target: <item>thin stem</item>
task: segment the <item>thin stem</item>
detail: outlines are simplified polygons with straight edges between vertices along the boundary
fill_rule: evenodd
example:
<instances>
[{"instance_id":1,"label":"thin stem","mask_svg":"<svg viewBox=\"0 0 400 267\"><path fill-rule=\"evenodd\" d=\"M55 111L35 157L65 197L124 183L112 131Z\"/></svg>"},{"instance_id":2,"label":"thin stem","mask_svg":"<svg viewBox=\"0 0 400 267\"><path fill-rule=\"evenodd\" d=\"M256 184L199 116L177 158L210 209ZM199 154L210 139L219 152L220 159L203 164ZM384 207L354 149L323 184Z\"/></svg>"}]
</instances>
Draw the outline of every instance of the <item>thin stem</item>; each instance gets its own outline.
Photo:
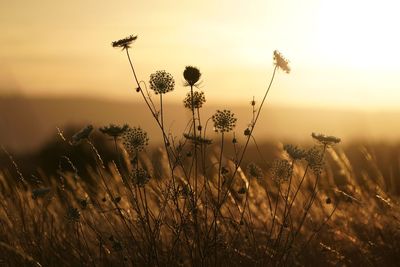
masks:
<instances>
[{"instance_id":1,"label":"thin stem","mask_svg":"<svg viewBox=\"0 0 400 267\"><path fill-rule=\"evenodd\" d=\"M233 184L234 178L242 162L249 143L251 137L261 112L263 106L271 87L276 73L277 67L277 65L276 65L273 72L270 82L266 91L264 95L263 99L257 112L257 114L250 128L250 132L248 136L244 147L238 163L232 175L232 178L228 186L228 190L226 192L223 197L223 201L227 196L229 191L230 191L231 187Z\"/></svg>"}]
</instances>

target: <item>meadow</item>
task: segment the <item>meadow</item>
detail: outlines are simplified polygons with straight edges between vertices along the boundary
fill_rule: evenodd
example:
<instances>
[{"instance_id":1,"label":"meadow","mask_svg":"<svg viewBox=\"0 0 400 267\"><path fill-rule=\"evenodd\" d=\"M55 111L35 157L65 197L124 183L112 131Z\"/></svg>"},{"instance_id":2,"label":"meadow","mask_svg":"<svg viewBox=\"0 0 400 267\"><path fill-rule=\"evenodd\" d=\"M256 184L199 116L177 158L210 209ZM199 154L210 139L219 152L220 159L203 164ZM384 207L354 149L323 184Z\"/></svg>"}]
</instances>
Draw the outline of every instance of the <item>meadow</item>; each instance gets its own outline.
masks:
<instances>
[{"instance_id":1,"label":"meadow","mask_svg":"<svg viewBox=\"0 0 400 267\"><path fill-rule=\"evenodd\" d=\"M139 80L129 53L130 47L137 37L131 36L111 43L127 54L138 94L142 97L161 136L162 145L153 145L146 130L138 126L109 124L98 127L88 125L78 129L59 129L58 137L39 153L17 158L3 146L0 158L0 224L0 265L9 266L322 266L397 266L400 261L400 180L400 144L351 142L345 145L339 137L310 132L310 142L302 145L256 140L254 135L275 76L290 72L288 61L276 50L273 54L274 69L263 98L250 101L251 118L245 129L236 129L237 117L233 111L225 109L218 110L209 118L202 116L202 108L206 101L205 93L198 88L202 75L197 67L187 66L183 72L187 94L183 102L184 107L191 115L184 132L178 134L166 127L163 104L169 93L173 93L176 81L168 72L161 70L151 75L148 83Z\"/></svg>"}]
</instances>

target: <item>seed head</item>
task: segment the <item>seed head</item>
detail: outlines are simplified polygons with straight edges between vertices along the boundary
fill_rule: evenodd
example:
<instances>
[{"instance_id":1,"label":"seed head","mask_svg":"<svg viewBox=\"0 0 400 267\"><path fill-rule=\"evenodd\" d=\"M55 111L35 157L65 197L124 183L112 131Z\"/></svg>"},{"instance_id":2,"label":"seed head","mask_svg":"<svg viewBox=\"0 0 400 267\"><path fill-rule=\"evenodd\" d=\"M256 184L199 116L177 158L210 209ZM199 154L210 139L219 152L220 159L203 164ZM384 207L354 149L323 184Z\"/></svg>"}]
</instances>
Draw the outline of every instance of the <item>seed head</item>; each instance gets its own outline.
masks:
<instances>
[{"instance_id":1,"label":"seed head","mask_svg":"<svg viewBox=\"0 0 400 267\"><path fill-rule=\"evenodd\" d=\"M172 75L163 70L159 71L157 71L157 72L150 75L150 79L149 84L150 82L150 87L155 93L156 94L164 94L173 90L175 85L175 82Z\"/></svg>"},{"instance_id":2,"label":"seed head","mask_svg":"<svg viewBox=\"0 0 400 267\"><path fill-rule=\"evenodd\" d=\"M284 149L290 157L294 160L299 160L303 159L306 155L306 151L290 144L286 145L284 145Z\"/></svg>"},{"instance_id":3,"label":"seed head","mask_svg":"<svg viewBox=\"0 0 400 267\"><path fill-rule=\"evenodd\" d=\"M88 125L80 130L79 132L75 133L72 137L72 143L73 145L77 145L83 140L88 139L93 130L93 126L92 125Z\"/></svg>"},{"instance_id":4,"label":"seed head","mask_svg":"<svg viewBox=\"0 0 400 267\"><path fill-rule=\"evenodd\" d=\"M235 127L237 119L234 117L234 113L228 110L217 110L217 111L212 117L212 119L214 123L214 127L216 132L222 132L220 133L232 131L234 127Z\"/></svg>"},{"instance_id":5,"label":"seed head","mask_svg":"<svg viewBox=\"0 0 400 267\"><path fill-rule=\"evenodd\" d=\"M204 94L204 92L199 92L195 91L194 93L193 91L193 100L191 93L187 93L186 97L183 102L184 102L185 109L186 108L190 110L194 109L198 109L202 107L202 106L206 101Z\"/></svg>"},{"instance_id":6,"label":"seed head","mask_svg":"<svg viewBox=\"0 0 400 267\"><path fill-rule=\"evenodd\" d=\"M126 124L122 126L118 126L113 124L108 125L110 126L105 126L98 129L102 132L102 133L114 138L117 138L121 136L121 135L130 127Z\"/></svg>"},{"instance_id":7,"label":"seed head","mask_svg":"<svg viewBox=\"0 0 400 267\"><path fill-rule=\"evenodd\" d=\"M126 49L130 48L130 46L137 38L137 36L131 35L127 37L119 40L117 41L112 42L112 46L115 48L122 48L123 50Z\"/></svg>"},{"instance_id":8,"label":"seed head","mask_svg":"<svg viewBox=\"0 0 400 267\"><path fill-rule=\"evenodd\" d=\"M333 145L338 143L342 140L341 139L334 136L329 136L322 134L312 133L311 136L316 140L322 144L326 146L331 145Z\"/></svg>"},{"instance_id":9,"label":"seed head","mask_svg":"<svg viewBox=\"0 0 400 267\"><path fill-rule=\"evenodd\" d=\"M133 184L134 184L140 187L144 187L149 181L151 177L150 176L147 171L141 168L138 168L133 171L130 176L132 180Z\"/></svg>"},{"instance_id":10,"label":"seed head","mask_svg":"<svg viewBox=\"0 0 400 267\"><path fill-rule=\"evenodd\" d=\"M194 86L199 80L201 76L201 74L198 68L191 66L186 66L186 67L183 73L184 78L186 81L186 86Z\"/></svg>"},{"instance_id":11,"label":"seed head","mask_svg":"<svg viewBox=\"0 0 400 267\"><path fill-rule=\"evenodd\" d=\"M276 49L273 53L274 57L274 63L277 67L281 69L287 73L291 72L290 71L290 67L288 66L288 62Z\"/></svg>"},{"instance_id":12,"label":"seed head","mask_svg":"<svg viewBox=\"0 0 400 267\"><path fill-rule=\"evenodd\" d=\"M293 169L292 165L286 160L275 160L272 165L271 171L272 175L272 179L278 183L282 182L283 181L288 181L291 175L292 175Z\"/></svg>"},{"instance_id":13,"label":"seed head","mask_svg":"<svg viewBox=\"0 0 400 267\"><path fill-rule=\"evenodd\" d=\"M248 164L246 169L247 173L249 176L254 178L261 179L264 175L262 169L256 164L252 162Z\"/></svg>"},{"instance_id":14,"label":"seed head","mask_svg":"<svg viewBox=\"0 0 400 267\"><path fill-rule=\"evenodd\" d=\"M198 135L195 137L194 135L190 134L188 134L184 133L183 135L186 139L192 141L190 142L195 143L199 145L204 144L204 145L208 145L212 143L212 140L204 138Z\"/></svg>"},{"instance_id":15,"label":"seed head","mask_svg":"<svg viewBox=\"0 0 400 267\"><path fill-rule=\"evenodd\" d=\"M310 168L311 168L315 175L320 175L322 172L324 163L323 156L323 151L317 147L313 147L306 152L306 154L305 158Z\"/></svg>"},{"instance_id":16,"label":"seed head","mask_svg":"<svg viewBox=\"0 0 400 267\"><path fill-rule=\"evenodd\" d=\"M126 130L125 130L122 136L123 140L123 144L126 150L131 153L142 151L148 144L149 139L146 132L139 127L134 127L130 128L130 127Z\"/></svg>"}]
</instances>

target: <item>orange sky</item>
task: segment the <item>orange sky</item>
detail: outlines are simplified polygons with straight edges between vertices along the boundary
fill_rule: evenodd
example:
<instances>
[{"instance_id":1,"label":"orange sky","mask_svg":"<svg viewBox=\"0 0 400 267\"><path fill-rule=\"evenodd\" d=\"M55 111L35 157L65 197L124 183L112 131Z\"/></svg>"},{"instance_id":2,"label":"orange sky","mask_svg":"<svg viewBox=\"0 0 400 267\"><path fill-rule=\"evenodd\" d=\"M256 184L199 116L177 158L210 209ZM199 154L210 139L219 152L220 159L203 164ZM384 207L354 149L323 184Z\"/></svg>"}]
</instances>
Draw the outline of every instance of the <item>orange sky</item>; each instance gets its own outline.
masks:
<instances>
[{"instance_id":1,"label":"orange sky","mask_svg":"<svg viewBox=\"0 0 400 267\"><path fill-rule=\"evenodd\" d=\"M126 56L110 46L111 41L133 34L139 34L138 39L131 50L140 78L146 81L152 72L163 69L173 74L177 83L176 91L169 95L170 101L181 101L187 89L183 87L182 71L186 65L197 65L203 73L202 89L206 92L207 101L217 102L222 99L232 101L250 101L252 97L261 98L273 69L272 52L277 49L290 60L292 71L289 76L282 72L278 73L269 101L275 105L323 106L378 110L387 109L397 109L400 101L400 37L397 33L400 17L397 13L400 8L398 1L346 0L305 0L301 1L269 0L243 1L216 1L212 0L194 1L111 1L97 0L43 1L1 0L0 14L0 91L26 95L78 95L136 99L138 95L132 92L134 86Z\"/></svg>"}]
</instances>

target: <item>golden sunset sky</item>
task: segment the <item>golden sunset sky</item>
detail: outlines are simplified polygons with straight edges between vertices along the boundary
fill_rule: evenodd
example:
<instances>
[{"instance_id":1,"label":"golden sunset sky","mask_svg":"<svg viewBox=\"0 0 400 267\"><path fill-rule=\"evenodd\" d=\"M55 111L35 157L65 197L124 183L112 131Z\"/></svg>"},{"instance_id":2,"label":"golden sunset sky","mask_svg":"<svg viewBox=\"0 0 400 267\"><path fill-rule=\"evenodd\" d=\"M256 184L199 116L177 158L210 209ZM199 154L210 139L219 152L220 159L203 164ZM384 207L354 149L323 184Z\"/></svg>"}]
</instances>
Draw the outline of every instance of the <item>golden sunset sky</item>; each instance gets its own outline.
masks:
<instances>
[{"instance_id":1,"label":"golden sunset sky","mask_svg":"<svg viewBox=\"0 0 400 267\"><path fill-rule=\"evenodd\" d=\"M102 97L118 99L138 99L125 53L111 47L111 42L132 34L139 35L130 51L140 79L148 81L149 75L157 70L165 70L174 75L176 82L176 91L168 95L169 101L181 101L187 90L183 85L182 73L186 64L199 67L203 75L201 89L205 91L208 102L248 102L254 97L261 99L273 69L272 53L276 48L289 60L292 71L289 75L279 71L268 100L275 105L339 107L374 110L394 110L399 108L400 98L400 37L398 33L400 2L387 0L289 0L217 1L213 0L191 1L125 1L84 0L53 1L0 0L0 93L28 96L77 96Z\"/></svg>"}]
</instances>

